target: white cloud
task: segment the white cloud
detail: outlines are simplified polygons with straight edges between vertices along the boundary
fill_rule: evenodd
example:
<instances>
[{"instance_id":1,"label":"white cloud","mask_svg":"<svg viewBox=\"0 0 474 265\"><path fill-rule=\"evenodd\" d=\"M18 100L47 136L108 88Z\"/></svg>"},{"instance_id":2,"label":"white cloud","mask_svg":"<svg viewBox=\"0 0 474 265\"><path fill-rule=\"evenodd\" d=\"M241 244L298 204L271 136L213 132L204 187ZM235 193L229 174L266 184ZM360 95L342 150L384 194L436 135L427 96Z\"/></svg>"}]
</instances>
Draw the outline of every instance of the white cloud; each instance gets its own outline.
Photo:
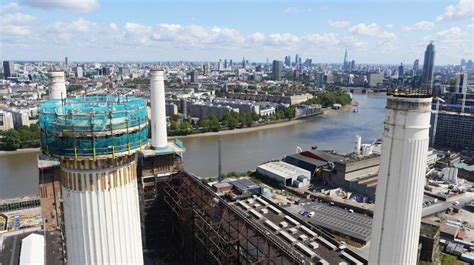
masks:
<instances>
[{"instance_id":1,"label":"white cloud","mask_svg":"<svg viewBox=\"0 0 474 265\"><path fill-rule=\"evenodd\" d=\"M360 23L356 25L349 28L349 32L357 35L368 36L376 36L379 31L379 26L375 23L368 24Z\"/></svg>"},{"instance_id":2,"label":"white cloud","mask_svg":"<svg viewBox=\"0 0 474 265\"><path fill-rule=\"evenodd\" d=\"M389 29L393 29L394 25L395 24L386 24L385 27Z\"/></svg>"},{"instance_id":3,"label":"white cloud","mask_svg":"<svg viewBox=\"0 0 474 265\"><path fill-rule=\"evenodd\" d=\"M430 21L420 21L411 26L405 26L401 28L402 31L407 32L422 31L426 31L430 30L434 27L435 23Z\"/></svg>"},{"instance_id":4,"label":"white cloud","mask_svg":"<svg viewBox=\"0 0 474 265\"><path fill-rule=\"evenodd\" d=\"M92 11L100 7L98 0L23 0L23 3L29 6L41 8L46 9L63 9L76 11L83 12L88 12Z\"/></svg>"},{"instance_id":5,"label":"white cloud","mask_svg":"<svg viewBox=\"0 0 474 265\"><path fill-rule=\"evenodd\" d=\"M343 28L348 27L351 23L348 21L343 20L339 21L335 20L329 20L328 23L331 27L339 28Z\"/></svg>"},{"instance_id":6,"label":"white cloud","mask_svg":"<svg viewBox=\"0 0 474 265\"><path fill-rule=\"evenodd\" d=\"M12 10L20 8L18 4L14 2L9 2L11 3L8 3L4 5L0 6L0 14L11 11Z\"/></svg>"},{"instance_id":7,"label":"white cloud","mask_svg":"<svg viewBox=\"0 0 474 265\"><path fill-rule=\"evenodd\" d=\"M118 32L119 30L119 26L118 28L117 24L113 23L110 23L109 26L111 31L114 32Z\"/></svg>"},{"instance_id":8,"label":"white cloud","mask_svg":"<svg viewBox=\"0 0 474 265\"><path fill-rule=\"evenodd\" d=\"M474 1L472 0L459 0L459 2L455 5L450 5L446 7L444 13L441 15L437 17L437 21L443 21L461 19L469 17L472 17L474 13Z\"/></svg>"},{"instance_id":9,"label":"white cloud","mask_svg":"<svg viewBox=\"0 0 474 265\"><path fill-rule=\"evenodd\" d=\"M421 39L419 43L419 47L423 49L430 41L434 41L436 52L444 57L455 58L456 63L462 57L472 57L472 48L474 45L474 40L472 37L472 32L469 28L464 30L456 26L451 27L451 28L439 31L435 33L425 37Z\"/></svg>"},{"instance_id":10,"label":"white cloud","mask_svg":"<svg viewBox=\"0 0 474 265\"><path fill-rule=\"evenodd\" d=\"M30 15L17 12L18 13L11 13L3 14L0 20L0 33L7 35L11 35L24 36L30 34L32 30L32 24L36 19L36 17Z\"/></svg>"}]
</instances>

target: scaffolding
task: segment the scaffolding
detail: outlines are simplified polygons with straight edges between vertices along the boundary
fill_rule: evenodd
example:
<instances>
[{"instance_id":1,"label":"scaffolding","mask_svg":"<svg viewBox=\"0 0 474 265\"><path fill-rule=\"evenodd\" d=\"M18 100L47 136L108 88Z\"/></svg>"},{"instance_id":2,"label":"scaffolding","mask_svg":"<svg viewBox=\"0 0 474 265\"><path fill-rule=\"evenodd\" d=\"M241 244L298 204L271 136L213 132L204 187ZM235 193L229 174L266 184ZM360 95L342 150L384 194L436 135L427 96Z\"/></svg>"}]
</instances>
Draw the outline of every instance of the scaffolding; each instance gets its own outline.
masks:
<instances>
[{"instance_id":1,"label":"scaffolding","mask_svg":"<svg viewBox=\"0 0 474 265\"><path fill-rule=\"evenodd\" d=\"M51 100L39 105L39 119L41 130L41 146L45 153L60 157L83 157L110 156L114 157L121 154L129 154L141 148L147 142L147 111L145 101L141 98L122 96L91 96L85 97Z\"/></svg>"},{"instance_id":2,"label":"scaffolding","mask_svg":"<svg viewBox=\"0 0 474 265\"><path fill-rule=\"evenodd\" d=\"M244 215L235 209L224 200L215 195L212 191L195 177L181 170L179 173L161 181L160 186L162 199L155 201L163 214L157 219L164 223L160 226L166 227L166 231L153 231L154 242L148 247L161 249L159 256L169 261L174 261L174 264L301 264L301 260L277 241L267 235L263 229L259 227Z\"/></svg>"}]
</instances>

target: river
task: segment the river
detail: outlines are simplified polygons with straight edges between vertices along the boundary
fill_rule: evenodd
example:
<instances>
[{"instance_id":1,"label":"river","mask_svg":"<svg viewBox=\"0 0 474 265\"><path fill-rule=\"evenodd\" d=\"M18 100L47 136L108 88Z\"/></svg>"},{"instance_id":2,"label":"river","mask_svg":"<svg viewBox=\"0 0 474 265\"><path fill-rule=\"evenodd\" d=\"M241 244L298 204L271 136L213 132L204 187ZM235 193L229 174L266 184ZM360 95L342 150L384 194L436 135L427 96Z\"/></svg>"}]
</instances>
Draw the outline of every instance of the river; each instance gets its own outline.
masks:
<instances>
[{"instance_id":1,"label":"river","mask_svg":"<svg viewBox=\"0 0 474 265\"><path fill-rule=\"evenodd\" d=\"M309 118L306 122L277 128L259 130L245 133L226 135L221 136L222 140L222 172L255 170L259 164L274 159L280 159L286 155L295 153L298 145L304 150L316 145L320 149L333 149L343 153L350 152L354 149L354 138L357 134L361 136L363 143L369 143L381 137L386 103L386 96L381 94L354 94L354 98L358 101L360 105L358 114L347 111L341 111ZM37 193L38 187L37 152L28 152L17 154L0 154L0 199L26 195L33 195ZM184 160L186 169L194 174L202 176L216 176L218 171L217 154L217 136L204 136L206 137L186 138L182 139L186 148Z\"/></svg>"},{"instance_id":2,"label":"river","mask_svg":"<svg viewBox=\"0 0 474 265\"><path fill-rule=\"evenodd\" d=\"M238 134L225 135L221 136L222 142L222 173L233 171L244 172L248 170L255 170L259 164L275 159L280 159L287 155L295 153L298 146L304 150L316 145L320 149L329 149L344 153L354 150L355 135L361 135L363 143L370 143L382 137L386 100L385 94L353 94L354 99L359 102L359 112L355 113L348 111L331 112L331 114L311 117L305 122L278 128L261 130ZM217 135L208 137L182 138L186 148L184 156L185 168L196 175L205 176L216 176L218 171L217 154Z\"/></svg>"}]
</instances>

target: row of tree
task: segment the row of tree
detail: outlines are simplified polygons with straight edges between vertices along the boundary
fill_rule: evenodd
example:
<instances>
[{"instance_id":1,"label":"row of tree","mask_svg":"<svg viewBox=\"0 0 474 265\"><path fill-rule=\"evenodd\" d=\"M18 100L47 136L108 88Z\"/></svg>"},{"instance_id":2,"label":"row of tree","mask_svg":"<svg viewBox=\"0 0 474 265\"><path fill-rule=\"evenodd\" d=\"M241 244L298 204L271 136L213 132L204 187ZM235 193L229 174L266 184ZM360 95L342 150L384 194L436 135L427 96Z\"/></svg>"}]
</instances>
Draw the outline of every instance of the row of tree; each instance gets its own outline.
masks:
<instances>
[{"instance_id":1,"label":"row of tree","mask_svg":"<svg viewBox=\"0 0 474 265\"><path fill-rule=\"evenodd\" d=\"M186 120L180 121L178 115L172 115L170 118L171 122L169 128L170 131L178 135L183 135L192 133L194 129L198 129L202 132L208 132L210 131L215 132L220 131L222 127L231 129L250 127L256 122L263 118L264 121L273 121L285 119L291 119L295 117L295 107L291 106L278 111L274 115L261 117L256 112L249 112L243 113L231 112L224 114L220 122L215 115L201 117L201 119L193 126L190 121Z\"/></svg>"},{"instance_id":2,"label":"row of tree","mask_svg":"<svg viewBox=\"0 0 474 265\"><path fill-rule=\"evenodd\" d=\"M314 94L315 97L306 101L304 104L320 104L324 107L330 107L334 104L337 103L342 105L346 105L351 103L351 99L349 94L343 91L334 91L332 92L322 92Z\"/></svg>"},{"instance_id":3,"label":"row of tree","mask_svg":"<svg viewBox=\"0 0 474 265\"><path fill-rule=\"evenodd\" d=\"M37 124L33 124L29 127L27 126L23 126L17 129L12 129L0 132L1 139L0 140L0 149L2 150L11 151L16 150L22 148L26 148L39 147L40 143L39 138L40 140L40 128Z\"/></svg>"}]
</instances>

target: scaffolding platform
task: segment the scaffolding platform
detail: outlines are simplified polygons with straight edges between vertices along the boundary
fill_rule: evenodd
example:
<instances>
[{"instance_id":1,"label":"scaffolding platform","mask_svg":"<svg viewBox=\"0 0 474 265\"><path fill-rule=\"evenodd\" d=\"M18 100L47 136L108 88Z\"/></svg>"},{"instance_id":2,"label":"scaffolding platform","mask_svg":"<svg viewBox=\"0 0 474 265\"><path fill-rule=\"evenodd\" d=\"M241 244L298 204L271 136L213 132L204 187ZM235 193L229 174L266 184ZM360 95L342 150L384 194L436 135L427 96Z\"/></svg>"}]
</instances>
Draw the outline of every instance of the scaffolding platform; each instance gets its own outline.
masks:
<instances>
[{"instance_id":1,"label":"scaffolding platform","mask_svg":"<svg viewBox=\"0 0 474 265\"><path fill-rule=\"evenodd\" d=\"M141 98L122 96L88 96L90 97L68 98L61 100L51 100L39 105L39 119L41 130L41 145L45 153L58 157L82 158L111 157L123 155L129 155L142 148L147 143L147 113L145 101Z\"/></svg>"}]
</instances>

